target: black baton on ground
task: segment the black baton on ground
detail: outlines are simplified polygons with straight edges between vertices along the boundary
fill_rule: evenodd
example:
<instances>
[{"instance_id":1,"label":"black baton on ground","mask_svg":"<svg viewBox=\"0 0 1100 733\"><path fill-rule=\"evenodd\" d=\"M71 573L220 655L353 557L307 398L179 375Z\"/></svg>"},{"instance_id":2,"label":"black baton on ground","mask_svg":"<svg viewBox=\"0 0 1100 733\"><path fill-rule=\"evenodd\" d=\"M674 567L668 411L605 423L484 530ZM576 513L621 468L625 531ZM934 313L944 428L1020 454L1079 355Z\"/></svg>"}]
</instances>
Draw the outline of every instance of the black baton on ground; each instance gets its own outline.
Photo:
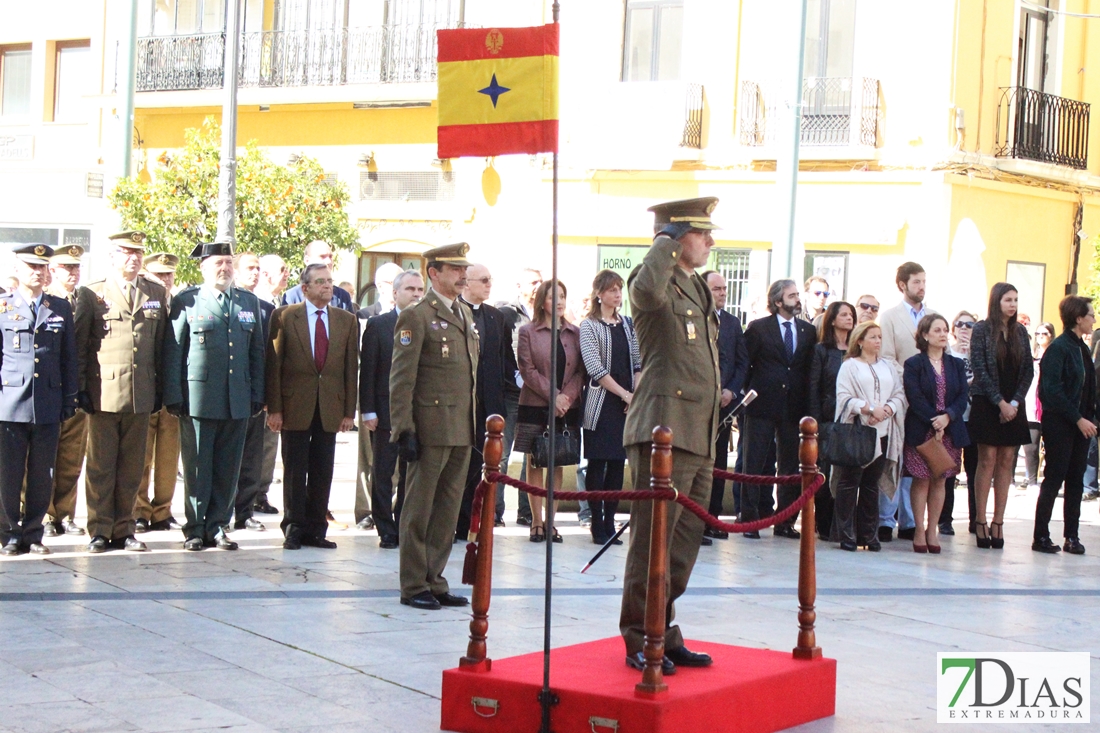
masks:
<instances>
[{"instance_id":1,"label":"black baton on ground","mask_svg":"<svg viewBox=\"0 0 1100 733\"><path fill-rule=\"evenodd\" d=\"M596 554L584 567L580 572L583 574L600 558L629 527L629 519L601 548Z\"/></svg>"}]
</instances>

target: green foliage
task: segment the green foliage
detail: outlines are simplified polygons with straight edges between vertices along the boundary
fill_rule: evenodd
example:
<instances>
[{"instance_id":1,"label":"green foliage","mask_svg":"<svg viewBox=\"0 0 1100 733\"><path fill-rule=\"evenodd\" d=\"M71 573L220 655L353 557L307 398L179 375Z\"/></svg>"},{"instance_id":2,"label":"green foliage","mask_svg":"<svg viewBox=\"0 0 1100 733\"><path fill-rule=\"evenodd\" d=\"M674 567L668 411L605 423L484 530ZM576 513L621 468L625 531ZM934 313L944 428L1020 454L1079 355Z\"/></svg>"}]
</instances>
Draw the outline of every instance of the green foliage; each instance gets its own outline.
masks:
<instances>
[{"instance_id":1,"label":"green foliage","mask_svg":"<svg viewBox=\"0 0 1100 733\"><path fill-rule=\"evenodd\" d=\"M1081 252L1082 256L1091 256L1090 266L1091 278L1088 287L1079 294L1092 298L1096 303L1100 303L1100 233L1082 242L1081 247Z\"/></svg>"},{"instance_id":2,"label":"green foliage","mask_svg":"<svg viewBox=\"0 0 1100 733\"><path fill-rule=\"evenodd\" d=\"M323 170L317 161L304 157L287 167L273 163L253 140L237 158L236 251L281 255L293 270L303 265L303 249L311 240L324 239L336 250L354 251L358 245L358 233L351 225L345 210L350 196L344 183L325 183ZM174 154L162 153L153 181L147 183L135 178L122 179L110 195L111 206L120 211L124 227L142 230L148 235L147 252L165 251L182 257L176 280L183 282L200 282L196 261L187 258L196 244L213 241L217 230L217 201L219 185L220 125L208 117L200 128L185 131L186 145Z\"/></svg>"}]
</instances>

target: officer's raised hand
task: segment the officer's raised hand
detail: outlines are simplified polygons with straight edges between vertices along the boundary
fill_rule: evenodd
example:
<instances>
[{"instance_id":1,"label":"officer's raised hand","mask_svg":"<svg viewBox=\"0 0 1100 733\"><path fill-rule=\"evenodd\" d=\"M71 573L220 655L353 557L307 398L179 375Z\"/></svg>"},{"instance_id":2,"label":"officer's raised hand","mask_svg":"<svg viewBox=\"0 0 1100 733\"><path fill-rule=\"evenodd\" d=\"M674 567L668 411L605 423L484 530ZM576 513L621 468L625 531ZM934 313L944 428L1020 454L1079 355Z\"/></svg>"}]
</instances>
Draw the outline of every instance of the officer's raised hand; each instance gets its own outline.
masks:
<instances>
[{"instance_id":1,"label":"officer's raised hand","mask_svg":"<svg viewBox=\"0 0 1100 733\"><path fill-rule=\"evenodd\" d=\"M399 452L399 457L408 462L413 462L419 459L420 455L420 447L416 433L410 430L405 430L400 435L398 440Z\"/></svg>"}]
</instances>

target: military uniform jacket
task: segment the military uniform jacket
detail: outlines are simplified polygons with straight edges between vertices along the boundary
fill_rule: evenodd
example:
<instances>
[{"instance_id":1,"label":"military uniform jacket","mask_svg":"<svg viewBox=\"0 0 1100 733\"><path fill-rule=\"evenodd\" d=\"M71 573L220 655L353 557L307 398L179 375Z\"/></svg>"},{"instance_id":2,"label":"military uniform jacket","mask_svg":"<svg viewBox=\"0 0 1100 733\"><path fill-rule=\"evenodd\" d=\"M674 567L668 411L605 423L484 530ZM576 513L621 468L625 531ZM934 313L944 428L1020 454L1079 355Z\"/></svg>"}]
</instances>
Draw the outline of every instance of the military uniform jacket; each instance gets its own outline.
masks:
<instances>
[{"instance_id":1,"label":"military uniform jacket","mask_svg":"<svg viewBox=\"0 0 1100 733\"><path fill-rule=\"evenodd\" d=\"M18 291L0 295L0 328L3 334L3 345L0 354L0 421L41 424L58 423L75 408L78 382L75 331L71 308L65 299L44 294L35 319L28 303Z\"/></svg>"},{"instance_id":2,"label":"military uniform jacket","mask_svg":"<svg viewBox=\"0 0 1100 733\"><path fill-rule=\"evenodd\" d=\"M116 413L137 413L152 412L161 394L161 366L162 346L168 326L168 299L164 287L139 276L133 283L135 291L133 304L129 303L119 282L114 278L93 282L78 290L75 318L79 368L79 390L88 392L95 410Z\"/></svg>"},{"instance_id":3,"label":"military uniform jacket","mask_svg":"<svg viewBox=\"0 0 1100 733\"><path fill-rule=\"evenodd\" d=\"M198 418L224 420L249 418L253 403L263 404L265 391L264 375L265 343L260 305L255 294L230 286L225 292L229 302L227 313L218 303L215 287L191 286L172 298L171 326L164 342L163 365L164 405L186 405L185 413Z\"/></svg>"},{"instance_id":4,"label":"military uniform jacket","mask_svg":"<svg viewBox=\"0 0 1100 733\"><path fill-rule=\"evenodd\" d=\"M459 301L463 316L461 320L445 305L434 290L429 290L424 299L399 314L394 336L393 357L390 374L390 413L392 440L396 441L404 430L414 431L423 446L472 446L474 438L476 372L478 364L479 342L470 309Z\"/></svg>"},{"instance_id":5,"label":"military uniform jacket","mask_svg":"<svg viewBox=\"0 0 1100 733\"><path fill-rule=\"evenodd\" d=\"M720 376L717 341L719 327L712 295L698 275L685 273L677 264L681 253L681 244L670 238L662 236L657 238L642 263L631 274L627 283L642 363L638 386L628 411L624 433L624 445L652 442L652 429L658 425L672 428L674 447L702 456L713 456L720 401Z\"/></svg>"}]
</instances>

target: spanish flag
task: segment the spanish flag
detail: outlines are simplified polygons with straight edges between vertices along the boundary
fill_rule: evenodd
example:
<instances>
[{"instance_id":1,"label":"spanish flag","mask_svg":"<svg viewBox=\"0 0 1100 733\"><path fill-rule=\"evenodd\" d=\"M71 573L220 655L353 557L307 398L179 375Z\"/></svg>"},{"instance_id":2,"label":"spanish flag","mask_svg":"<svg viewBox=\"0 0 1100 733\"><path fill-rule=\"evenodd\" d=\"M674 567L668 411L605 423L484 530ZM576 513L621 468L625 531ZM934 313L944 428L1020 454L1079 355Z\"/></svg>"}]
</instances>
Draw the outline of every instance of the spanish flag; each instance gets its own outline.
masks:
<instances>
[{"instance_id":1,"label":"spanish flag","mask_svg":"<svg viewBox=\"0 0 1100 733\"><path fill-rule=\"evenodd\" d=\"M558 75L559 33L557 23L539 27L438 30L438 157L445 159L467 156L492 156L516 153L556 152L558 133Z\"/></svg>"}]
</instances>

